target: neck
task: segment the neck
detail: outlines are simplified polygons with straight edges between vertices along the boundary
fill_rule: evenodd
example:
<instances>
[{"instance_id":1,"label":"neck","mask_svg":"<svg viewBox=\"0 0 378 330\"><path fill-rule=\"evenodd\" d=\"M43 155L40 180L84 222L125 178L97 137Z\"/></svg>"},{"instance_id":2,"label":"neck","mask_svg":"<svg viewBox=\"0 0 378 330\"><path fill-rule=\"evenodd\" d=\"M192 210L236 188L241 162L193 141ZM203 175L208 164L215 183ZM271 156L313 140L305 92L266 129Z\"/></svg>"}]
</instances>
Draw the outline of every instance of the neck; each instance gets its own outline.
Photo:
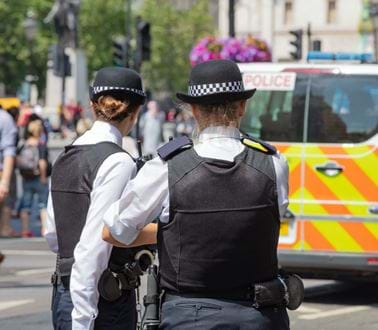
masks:
<instances>
[{"instance_id":1,"label":"neck","mask_svg":"<svg viewBox=\"0 0 378 330\"><path fill-rule=\"evenodd\" d=\"M120 131L123 136L124 134L124 125L121 124L123 123L115 122L110 122L108 123L115 127Z\"/></svg>"}]
</instances>

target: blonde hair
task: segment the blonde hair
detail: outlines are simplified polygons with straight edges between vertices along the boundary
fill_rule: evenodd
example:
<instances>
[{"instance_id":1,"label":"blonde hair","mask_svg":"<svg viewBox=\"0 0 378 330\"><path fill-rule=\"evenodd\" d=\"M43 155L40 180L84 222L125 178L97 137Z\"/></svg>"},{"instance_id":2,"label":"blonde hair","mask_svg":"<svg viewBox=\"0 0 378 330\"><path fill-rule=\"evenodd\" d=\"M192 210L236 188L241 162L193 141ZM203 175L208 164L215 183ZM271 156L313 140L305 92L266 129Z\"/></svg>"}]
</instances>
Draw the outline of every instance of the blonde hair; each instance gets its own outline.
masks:
<instances>
[{"instance_id":1,"label":"blonde hair","mask_svg":"<svg viewBox=\"0 0 378 330\"><path fill-rule=\"evenodd\" d=\"M32 136L37 138L40 137L43 131L43 125L41 120L33 120L35 121L31 121L28 125L28 133Z\"/></svg>"},{"instance_id":2,"label":"blonde hair","mask_svg":"<svg viewBox=\"0 0 378 330\"><path fill-rule=\"evenodd\" d=\"M139 104L133 103L128 100L121 100L117 99L112 96L108 95L103 95L105 96L100 96L96 102L93 102L93 109L97 117L106 121L113 121L120 122L136 111L138 110Z\"/></svg>"},{"instance_id":3,"label":"blonde hair","mask_svg":"<svg viewBox=\"0 0 378 330\"><path fill-rule=\"evenodd\" d=\"M208 105L198 104L199 111L199 115L197 119L198 130L201 131L208 127L213 126L233 126L238 127L240 118L237 110L241 101L234 101L220 104L210 104Z\"/></svg>"}]
</instances>

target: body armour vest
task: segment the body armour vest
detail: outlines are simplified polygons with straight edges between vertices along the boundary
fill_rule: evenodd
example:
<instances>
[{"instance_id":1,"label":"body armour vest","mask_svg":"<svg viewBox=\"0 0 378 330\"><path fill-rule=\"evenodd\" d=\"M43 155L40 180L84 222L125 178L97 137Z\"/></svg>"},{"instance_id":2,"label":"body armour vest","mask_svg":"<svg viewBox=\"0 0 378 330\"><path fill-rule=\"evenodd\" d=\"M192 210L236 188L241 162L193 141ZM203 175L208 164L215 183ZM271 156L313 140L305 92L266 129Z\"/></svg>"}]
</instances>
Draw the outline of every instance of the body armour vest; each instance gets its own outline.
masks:
<instances>
[{"instance_id":1,"label":"body armour vest","mask_svg":"<svg viewBox=\"0 0 378 330\"><path fill-rule=\"evenodd\" d=\"M85 223L91 200L90 196L95 178L100 167L104 160L114 153L126 151L114 143L108 142L101 142L101 143L89 145L73 145L67 146L54 165L51 178L51 190L57 236L58 244L57 273L63 276L69 275L74 261L73 255L74 249L80 238ZM131 259L133 255L133 249L126 249L113 247L109 263L110 267L114 268L122 266Z\"/></svg>"},{"instance_id":2,"label":"body armour vest","mask_svg":"<svg viewBox=\"0 0 378 330\"><path fill-rule=\"evenodd\" d=\"M163 289L180 293L194 293L227 292L237 289L243 290L255 283L276 278L278 273L277 250L280 222L277 195L275 171L272 156L246 147L232 162L201 158L192 147L179 153L168 161L168 171L170 206L170 220L168 224L159 223L158 234L158 248L160 268L160 282Z\"/></svg>"}]
</instances>

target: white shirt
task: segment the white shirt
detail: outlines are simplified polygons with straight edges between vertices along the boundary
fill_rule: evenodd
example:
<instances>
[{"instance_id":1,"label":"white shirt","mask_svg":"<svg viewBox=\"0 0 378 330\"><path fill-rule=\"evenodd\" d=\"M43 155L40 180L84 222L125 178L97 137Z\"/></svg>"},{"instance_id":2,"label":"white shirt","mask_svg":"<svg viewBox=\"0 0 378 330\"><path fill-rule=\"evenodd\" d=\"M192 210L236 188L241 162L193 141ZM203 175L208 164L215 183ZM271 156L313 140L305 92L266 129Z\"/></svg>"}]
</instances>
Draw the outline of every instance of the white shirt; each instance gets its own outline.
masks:
<instances>
[{"instance_id":1,"label":"white shirt","mask_svg":"<svg viewBox=\"0 0 378 330\"><path fill-rule=\"evenodd\" d=\"M75 263L73 264L70 281L70 291L74 308L72 312L72 329L76 330L93 329L95 319L98 313L97 307L99 296L97 288L99 278L103 271L107 268L112 246L102 240L103 216L109 205L119 199L125 186L136 173L136 167L130 156L121 151L110 156L103 162L98 171L93 184L93 188L90 196L91 202L88 212L85 225L82 231L80 239L74 250ZM75 141L74 145L94 144L107 141L122 145L122 136L119 130L108 123L96 121L91 129ZM57 253L58 247L51 194L50 192L47 209L48 213L47 228L45 236L51 250Z\"/></svg>"},{"instance_id":2,"label":"white shirt","mask_svg":"<svg viewBox=\"0 0 378 330\"><path fill-rule=\"evenodd\" d=\"M104 221L115 239L126 244L133 242L143 227L158 217L161 222L167 223L169 219L169 204L168 171L167 163L157 157L146 163L139 172L135 179L131 181L125 189L120 200L111 205L104 217ZM240 141L240 132L236 128L226 127L209 127L200 134L198 142L194 147L195 151L202 157L233 161L235 156L241 153L245 147ZM276 180L279 210L282 217L286 210L288 205L288 168L286 160L283 156L278 153L272 157L276 174Z\"/></svg>"}]
</instances>

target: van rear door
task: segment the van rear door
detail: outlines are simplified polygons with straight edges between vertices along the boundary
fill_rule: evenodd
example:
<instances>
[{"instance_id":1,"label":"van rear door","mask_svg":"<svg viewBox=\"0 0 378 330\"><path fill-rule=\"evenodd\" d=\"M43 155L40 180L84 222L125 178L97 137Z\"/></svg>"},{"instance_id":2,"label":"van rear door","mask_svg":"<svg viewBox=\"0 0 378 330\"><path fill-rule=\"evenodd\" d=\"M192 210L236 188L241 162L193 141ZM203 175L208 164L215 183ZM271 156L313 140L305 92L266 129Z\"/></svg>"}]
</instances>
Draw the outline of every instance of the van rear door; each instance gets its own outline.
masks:
<instances>
[{"instance_id":1,"label":"van rear door","mask_svg":"<svg viewBox=\"0 0 378 330\"><path fill-rule=\"evenodd\" d=\"M311 78L311 90L309 102L308 122L305 128L305 148L303 216L305 250L317 253L330 252L335 258L329 259L330 265L321 265L326 267L355 269L364 268L371 262L377 262L378 244L378 112L378 75L313 74ZM365 258L349 258L351 264L345 264L345 259L336 259L346 255L359 257L365 254Z\"/></svg>"}]
</instances>

